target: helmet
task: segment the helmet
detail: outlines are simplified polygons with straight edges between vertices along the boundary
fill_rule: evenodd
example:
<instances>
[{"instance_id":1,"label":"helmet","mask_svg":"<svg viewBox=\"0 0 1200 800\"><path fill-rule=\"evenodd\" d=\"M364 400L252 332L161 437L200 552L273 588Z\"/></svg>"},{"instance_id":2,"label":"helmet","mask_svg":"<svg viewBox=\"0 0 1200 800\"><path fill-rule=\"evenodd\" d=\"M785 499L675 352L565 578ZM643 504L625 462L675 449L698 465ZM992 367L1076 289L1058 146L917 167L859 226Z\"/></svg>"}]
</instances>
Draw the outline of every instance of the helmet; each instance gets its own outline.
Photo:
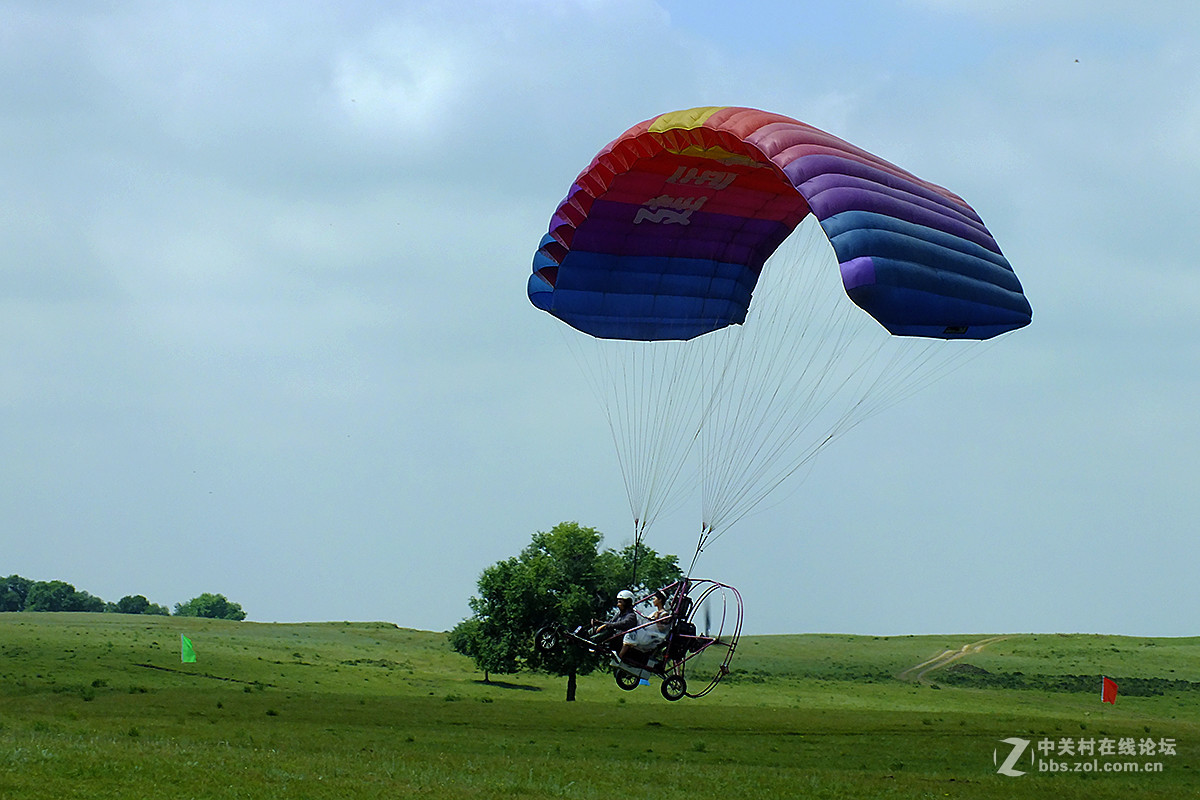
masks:
<instances>
[{"instance_id":1,"label":"helmet","mask_svg":"<svg viewBox=\"0 0 1200 800\"><path fill-rule=\"evenodd\" d=\"M632 592L628 590L621 590L617 595L617 599L619 600L623 599L632 602L635 598Z\"/></svg>"}]
</instances>

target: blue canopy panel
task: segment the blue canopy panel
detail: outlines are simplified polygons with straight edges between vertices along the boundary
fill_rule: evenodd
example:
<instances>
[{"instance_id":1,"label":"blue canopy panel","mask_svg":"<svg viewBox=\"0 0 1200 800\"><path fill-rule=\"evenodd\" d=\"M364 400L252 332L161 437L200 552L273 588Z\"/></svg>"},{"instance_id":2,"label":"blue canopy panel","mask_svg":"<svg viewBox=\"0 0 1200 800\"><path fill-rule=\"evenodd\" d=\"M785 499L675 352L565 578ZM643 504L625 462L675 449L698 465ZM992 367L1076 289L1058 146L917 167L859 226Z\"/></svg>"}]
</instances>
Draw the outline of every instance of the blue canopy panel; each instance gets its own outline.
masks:
<instances>
[{"instance_id":1,"label":"blue canopy panel","mask_svg":"<svg viewBox=\"0 0 1200 800\"><path fill-rule=\"evenodd\" d=\"M600 338L636 340L686 340L732 324L744 322L758 273L744 265L697 258L645 256L624 256L572 250L553 274L553 265L530 276L529 295L534 304L575 328Z\"/></svg>"},{"instance_id":2,"label":"blue canopy panel","mask_svg":"<svg viewBox=\"0 0 1200 800\"><path fill-rule=\"evenodd\" d=\"M821 221L837 255L848 296L894 335L985 339L1028 323L1032 311L1017 278L1003 255L965 239L914 223L871 212L849 211Z\"/></svg>"}]
</instances>

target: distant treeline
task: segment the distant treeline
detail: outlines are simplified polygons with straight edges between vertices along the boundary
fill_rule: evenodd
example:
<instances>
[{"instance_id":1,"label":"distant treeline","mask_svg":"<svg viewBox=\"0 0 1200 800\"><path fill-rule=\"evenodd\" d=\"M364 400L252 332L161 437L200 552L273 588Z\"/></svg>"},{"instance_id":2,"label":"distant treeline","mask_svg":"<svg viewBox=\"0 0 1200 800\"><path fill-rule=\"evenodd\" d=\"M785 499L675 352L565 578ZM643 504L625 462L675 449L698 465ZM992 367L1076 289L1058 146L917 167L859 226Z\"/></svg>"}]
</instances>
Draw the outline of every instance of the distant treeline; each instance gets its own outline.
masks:
<instances>
[{"instance_id":1,"label":"distant treeline","mask_svg":"<svg viewBox=\"0 0 1200 800\"><path fill-rule=\"evenodd\" d=\"M127 595L114 603L105 601L64 581L35 581L15 575L0 579L0 612L40 611L47 612L82 612L169 615L173 613L164 606L152 603L142 595ZM230 602L221 594L204 593L184 603L176 603L173 615L236 620L245 620L246 613L239 604Z\"/></svg>"},{"instance_id":2,"label":"distant treeline","mask_svg":"<svg viewBox=\"0 0 1200 800\"><path fill-rule=\"evenodd\" d=\"M1064 692L1100 693L1100 678L1095 674L1086 675L1064 674L1025 674L1019 671L1010 673L994 673L974 665L960 663L948 667L937 674L936 681L942 684L965 687L1059 691ZM1120 694L1131 696L1150 696L1161 695L1167 692L1194 691L1200 690L1200 682L1181 679L1124 677L1109 675L1118 685Z\"/></svg>"}]
</instances>

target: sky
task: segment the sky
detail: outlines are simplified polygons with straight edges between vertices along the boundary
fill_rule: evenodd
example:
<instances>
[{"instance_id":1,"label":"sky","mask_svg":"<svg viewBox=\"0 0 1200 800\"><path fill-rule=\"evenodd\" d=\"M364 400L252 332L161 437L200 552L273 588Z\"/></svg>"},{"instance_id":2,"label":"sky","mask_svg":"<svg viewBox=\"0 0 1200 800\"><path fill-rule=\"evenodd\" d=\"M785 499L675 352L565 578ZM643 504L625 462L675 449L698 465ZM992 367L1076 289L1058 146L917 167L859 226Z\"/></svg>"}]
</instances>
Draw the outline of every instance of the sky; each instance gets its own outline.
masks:
<instances>
[{"instance_id":1,"label":"sky","mask_svg":"<svg viewBox=\"0 0 1200 800\"><path fill-rule=\"evenodd\" d=\"M533 254L570 182L600 148L633 124L666 111L709 105L750 105L807 121L956 192L978 210L1020 278L1035 312L1032 325L999 338L965 366L840 438L806 472L703 552L696 574L738 586L745 601L745 632L874 634L1080 632L1159 636L1197 635L1200 399L1200 229L1192 218L1200 203L1200 5L1181 2L886 0L846 3L668 0L403 0L393 3L89 3L0 0L0 574L67 582L112 602L133 593L169 607L207 591L240 603L253 621L379 620L444 631L465 617L480 572L564 520L598 528L613 548L629 543L633 525L604 416L557 328L524 294ZM687 558L698 534L698 510L687 505L651 528L648 545Z\"/></svg>"}]
</instances>

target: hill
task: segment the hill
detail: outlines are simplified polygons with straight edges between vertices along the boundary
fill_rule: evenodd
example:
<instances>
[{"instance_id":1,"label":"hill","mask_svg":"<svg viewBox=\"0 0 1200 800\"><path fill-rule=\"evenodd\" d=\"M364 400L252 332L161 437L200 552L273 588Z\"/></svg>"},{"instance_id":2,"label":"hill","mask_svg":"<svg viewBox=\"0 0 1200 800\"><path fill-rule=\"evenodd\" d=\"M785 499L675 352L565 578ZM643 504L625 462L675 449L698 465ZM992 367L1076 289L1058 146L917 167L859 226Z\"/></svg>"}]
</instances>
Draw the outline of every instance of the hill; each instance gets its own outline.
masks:
<instances>
[{"instance_id":1,"label":"hill","mask_svg":"<svg viewBox=\"0 0 1200 800\"><path fill-rule=\"evenodd\" d=\"M0 614L0 797L455 797L626 797L635 782L658 797L1038 797L1195 797L1200 728L1200 640L1068 635L862 637L823 635L745 637L728 680L705 700L666 703L653 688L621 693L604 673L580 680L580 702L565 704L562 679L523 673L486 684L468 661L450 650L444 634L403 629L387 623L268 624L105 614ZM1106 742L1136 748L1133 756L1068 756L1035 749ZM1030 742L1021 778L997 774L1015 736ZM1124 683L1116 706L1099 703L1101 673ZM1069 765L1096 762L1092 772L1039 774L1047 759ZM180 664L179 634L193 640L199 661ZM1126 692L1130 681L1149 681L1136 696ZM1137 764L1138 772L1111 770L1122 764ZM1078 692L1066 676L1083 676ZM1153 741L1155 753L1135 753Z\"/></svg>"}]
</instances>

